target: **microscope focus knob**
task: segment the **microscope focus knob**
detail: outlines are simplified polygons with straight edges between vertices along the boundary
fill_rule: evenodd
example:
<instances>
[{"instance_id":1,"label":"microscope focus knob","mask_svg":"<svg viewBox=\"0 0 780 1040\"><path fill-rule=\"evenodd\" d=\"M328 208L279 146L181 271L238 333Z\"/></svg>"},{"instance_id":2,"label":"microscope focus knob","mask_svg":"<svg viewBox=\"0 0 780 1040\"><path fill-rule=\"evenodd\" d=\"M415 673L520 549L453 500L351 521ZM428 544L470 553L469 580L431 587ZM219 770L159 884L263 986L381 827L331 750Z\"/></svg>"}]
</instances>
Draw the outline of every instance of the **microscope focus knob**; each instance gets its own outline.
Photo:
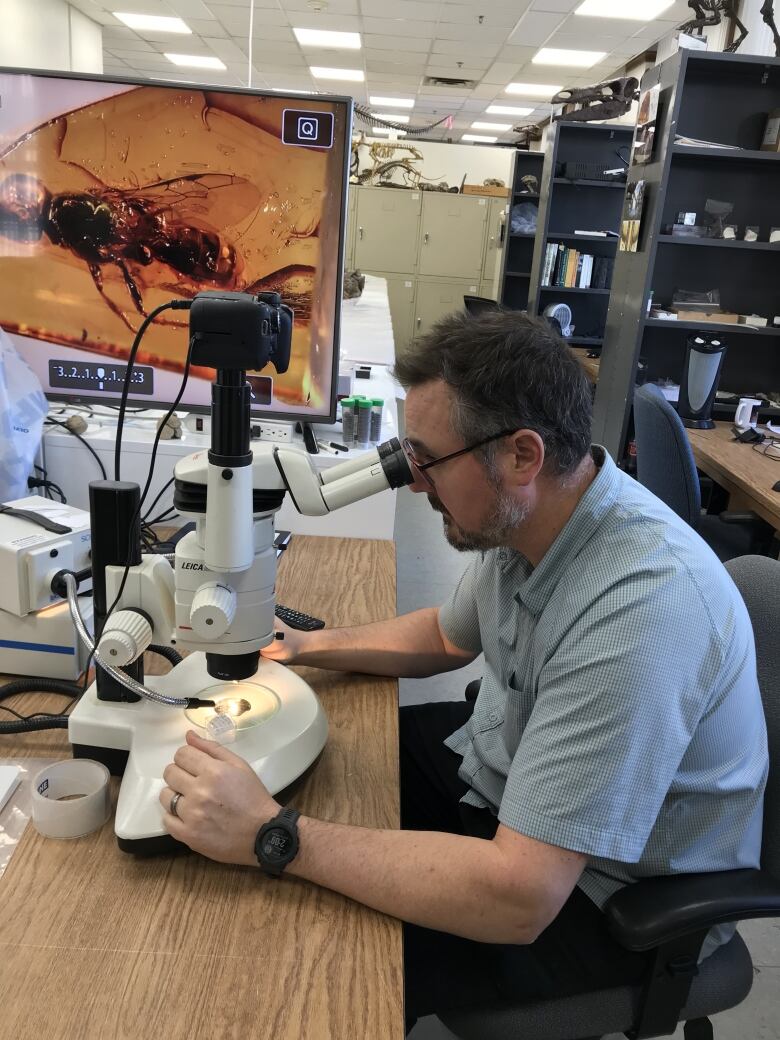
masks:
<instances>
[{"instance_id":1,"label":"microscope focus knob","mask_svg":"<svg viewBox=\"0 0 780 1040\"><path fill-rule=\"evenodd\" d=\"M193 630L199 638L210 641L221 638L229 629L235 617L237 601L235 591L217 583L211 583L198 589L193 599L190 614L190 622Z\"/></svg>"},{"instance_id":2,"label":"microscope focus knob","mask_svg":"<svg viewBox=\"0 0 780 1040\"><path fill-rule=\"evenodd\" d=\"M97 646L97 654L105 662L115 667L125 667L138 659L151 644L153 635L152 624L136 610L120 610L109 617Z\"/></svg>"}]
</instances>

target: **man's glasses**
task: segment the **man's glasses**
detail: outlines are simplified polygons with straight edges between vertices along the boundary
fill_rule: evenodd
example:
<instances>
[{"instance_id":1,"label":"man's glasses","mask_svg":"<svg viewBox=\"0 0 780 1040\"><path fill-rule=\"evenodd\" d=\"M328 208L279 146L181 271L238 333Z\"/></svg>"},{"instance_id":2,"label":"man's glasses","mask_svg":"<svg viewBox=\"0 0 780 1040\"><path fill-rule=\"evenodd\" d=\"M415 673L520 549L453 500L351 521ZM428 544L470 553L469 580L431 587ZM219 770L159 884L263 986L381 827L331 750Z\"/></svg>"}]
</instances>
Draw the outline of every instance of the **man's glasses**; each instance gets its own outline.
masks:
<instances>
[{"instance_id":1,"label":"man's glasses","mask_svg":"<svg viewBox=\"0 0 780 1040\"><path fill-rule=\"evenodd\" d=\"M404 439L402 443L404 451L416 478L433 490L435 490L435 484L428 471L433 467L465 455L487 444L495 441L514 433L517 428L512 428L497 433L464 448L428 462L422 463L417 459L413 446L408 438Z\"/></svg>"}]
</instances>

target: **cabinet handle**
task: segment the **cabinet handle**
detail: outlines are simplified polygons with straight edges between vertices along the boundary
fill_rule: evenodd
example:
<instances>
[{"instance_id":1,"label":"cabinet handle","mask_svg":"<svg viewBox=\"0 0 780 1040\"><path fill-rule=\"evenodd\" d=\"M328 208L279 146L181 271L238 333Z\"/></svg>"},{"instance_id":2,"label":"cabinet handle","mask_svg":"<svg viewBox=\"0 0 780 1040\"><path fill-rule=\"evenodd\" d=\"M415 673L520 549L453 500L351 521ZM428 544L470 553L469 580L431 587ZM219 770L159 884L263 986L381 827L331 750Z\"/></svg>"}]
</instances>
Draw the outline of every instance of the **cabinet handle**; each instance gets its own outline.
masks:
<instances>
[{"instance_id":1,"label":"cabinet handle","mask_svg":"<svg viewBox=\"0 0 780 1040\"><path fill-rule=\"evenodd\" d=\"M359 230L359 234L360 240L363 240L364 236L364 229L361 225L358 230Z\"/></svg>"},{"instance_id":2,"label":"cabinet handle","mask_svg":"<svg viewBox=\"0 0 780 1040\"><path fill-rule=\"evenodd\" d=\"M419 329L421 325L421 319L419 316L416 320L417 328Z\"/></svg>"},{"instance_id":3,"label":"cabinet handle","mask_svg":"<svg viewBox=\"0 0 780 1040\"><path fill-rule=\"evenodd\" d=\"M424 244L427 245L429 241L429 233L426 232L424 235Z\"/></svg>"}]
</instances>

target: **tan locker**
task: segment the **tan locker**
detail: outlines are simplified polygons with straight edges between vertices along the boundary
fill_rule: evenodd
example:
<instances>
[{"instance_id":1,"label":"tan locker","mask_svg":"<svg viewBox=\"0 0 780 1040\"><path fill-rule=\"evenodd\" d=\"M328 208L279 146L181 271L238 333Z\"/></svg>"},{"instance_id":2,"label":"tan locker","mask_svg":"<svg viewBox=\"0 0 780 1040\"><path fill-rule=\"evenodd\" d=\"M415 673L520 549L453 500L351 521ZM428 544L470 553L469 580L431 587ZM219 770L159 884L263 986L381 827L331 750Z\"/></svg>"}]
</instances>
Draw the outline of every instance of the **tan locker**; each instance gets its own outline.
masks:
<instances>
[{"instance_id":1,"label":"tan locker","mask_svg":"<svg viewBox=\"0 0 780 1040\"><path fill-rule=\"evenodd\" d=\"M439 281L418 279L417 285L413 334L415 338L428 332L439 318L456 311L464 310L464 295L478 295L479 282L457 281Z\"/></svg>"},{"instance_id":2,"label":"tan locker","mask_svg":"<svg viewBox=\"0 0 780 1040\"><path fill-rule=\"evenodd\" d=\"M415 280L408 276L385 275L387 282L396 357L408 348L412 340L413 326L415 315L414 305L415 301Z\"/></svg>"},{"instance_id":3,"label":"tan locker","mask_svg":"<svg viewBox=\"0 0 780 1040\"><path fill-rule=\"evenodd\" d=\"M354 258L356 267L364 271L377 271L402 274L414 272L416 268L417 247L421 206L421 192L387 188L358 188L355 219L356 231Z\"/></svg>"},{"instance_id":4,"label":"tan locker","mask_svg":"<svg viewBox=\"0 0 780 1040\"><path fill-rule=\"evenodd\" d=\"M356 211L357 187L350 186L348 191L347 208L347 217L345 235L345 271L354 270L355 266L354 261L354 252L356 232L356 223L355 219Z\"/></svg>"},{"instance_id":5,"label":"tan locker","mask_svg":"<svg viewBox=\"0 0 780 1040\"><path fill-rule=\"evenodd\" d=\"M489 210L487 198L428 192L423 201L422 224L418 274L453 279L466 279L479 283L482 277L485 229Z\"/></svg>"},{"instance_id":6,"label":"tan locker","mask_svg":"<svg viewBox=\"0 0 780 1040\"><path fill-rule=\"evenodd\" d=\"M502 218L508 208L509 200L500 198L488 199L488 211L485 250L482 274L482 282L487 281L493 284L499 269L499 259L503 251L506 234L506 226Z\"/></svg>"},{"instance_id":7,"label":"tan locker","mask_svg":"<svg viewBox=\"0 0 780 1040\"><path fill-rule=\"evenodd\" d=\"M491 299L498 300L498 295L497 289L498 287L498 283L497 279L493 279L489 280L486 280L480 283L479 296L486 299Z\"/></svg>"}]
</instances>

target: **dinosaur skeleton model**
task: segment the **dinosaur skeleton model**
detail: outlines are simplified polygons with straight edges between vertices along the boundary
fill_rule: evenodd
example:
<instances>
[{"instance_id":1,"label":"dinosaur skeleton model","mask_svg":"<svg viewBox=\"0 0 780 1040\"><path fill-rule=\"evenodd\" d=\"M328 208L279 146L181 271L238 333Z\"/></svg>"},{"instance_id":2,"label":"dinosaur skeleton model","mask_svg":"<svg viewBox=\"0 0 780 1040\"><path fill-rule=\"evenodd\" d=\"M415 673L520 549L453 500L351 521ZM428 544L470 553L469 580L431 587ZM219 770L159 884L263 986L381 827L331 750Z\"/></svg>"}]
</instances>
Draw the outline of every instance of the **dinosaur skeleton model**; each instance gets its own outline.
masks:
<instances>
[{"instance_id":1,"label":"dinosaur skeleton model","mask_svg":"<svg viewBox=\"0 0 780 1040\"><path fill-rule=\"evenodd\" d=\"M740 20L737 13L738 0L688 0L688 5L694 12L695 18L687 22L680 27L680 31L687 33L697 32L701 37L705 28L719 26L724 16L732 22L739 31L739 35L729 47L725 48L726 52L736 52L749 34L747 28ZM764 7L769 6L771 12L772 0L767 0Z\"/></svg>"},{"instance_id":2,"label":"dinosaur skeleton model","mask_svg":"<svg viewBox=\"0 0 780 1040\"><path fill-rule=\"evenodd\" d=\"M766 0L760 10L763 20L772 32L774 40L776 56L780 57L780 36L774 16L773 5L773 0Z\"/></svg>"},{"instance_id":3,"label":"dinosaur skeleton model","mask_svg":"<svg viewBox=\"0 0 780 1040\"><path fill-rule=\"evenodd\" d=\"M359 168L359 148L367 144L365 137L363 133L352 139L352 158L350 168L350 179L353 184L387 186L391 184L389 175L395 170L401 170L406 188L449 191L447 184L439 183L437 178L426 178L414 164L423 162L424 158L423 154L413 146L397 143L375 142L369 146L369 158L372 165L361 172ZM404 158L397 153L409 153Z\"/></svg>"},{"instance_id":4,"label":"dinosaur skeleton model","mask_svg":"<svg viewBox=\"0 0 780 1040\"><path fill-rule=\"evenodd\" d=\"M554 120L579 121L584 122L616 118L628 112L633 102L639 99L639 80L633 76L604 82L591 86L580 88L567 88L560 91L550 100L553 105L563 105L582 104L581 108L554 116Z\"/></svg>"},{"instance_id":5,"label":"dinosaur skeleton model","mask_svg":"<svg viewBox=\"0 0 780 1040\"><path fill-rule=\"evenodd\" d=\"M529 150L531 141L538 141L542 139L543 133L543 126L540 124L530 124L528 125L520 125L513 127L513 132L520 135L517 141L515 142L518 148Z\"/></svg>"}]
</instances>

